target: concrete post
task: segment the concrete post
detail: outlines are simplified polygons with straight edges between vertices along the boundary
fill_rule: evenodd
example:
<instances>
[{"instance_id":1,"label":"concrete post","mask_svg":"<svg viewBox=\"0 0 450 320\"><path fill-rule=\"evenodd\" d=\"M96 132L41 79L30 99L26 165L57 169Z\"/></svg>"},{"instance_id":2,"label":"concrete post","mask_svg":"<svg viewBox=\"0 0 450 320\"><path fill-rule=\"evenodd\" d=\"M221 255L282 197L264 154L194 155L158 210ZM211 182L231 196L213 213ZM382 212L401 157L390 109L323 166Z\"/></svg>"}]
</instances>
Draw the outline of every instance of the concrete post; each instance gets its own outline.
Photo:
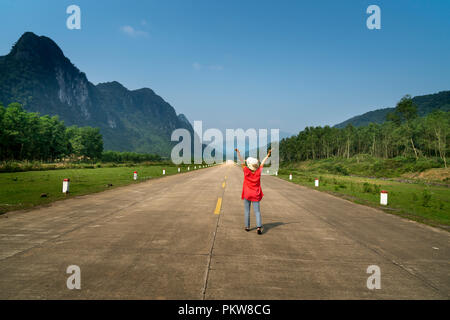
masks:
<instances>
[{"instance_id":1,"label":"concrete post","mask_svg":"<svg viewBox=\"0 0 450 320\"><path fill-rule=\"evenodd\" d=\"M67 194L68 192L69 194L70 179L64 179L63 181L62 192Z\"/></svg>"},{"instance_id":2,"label":"concrete post","mask_svg":"<svg viewBox=\"0 0 450 320\"><path fill-rule=\"evenodd\" d=\"M380 204L383 205L387 205L388 203L388 192L383 190L380 193Z\"/></svg>"}]
</instances>

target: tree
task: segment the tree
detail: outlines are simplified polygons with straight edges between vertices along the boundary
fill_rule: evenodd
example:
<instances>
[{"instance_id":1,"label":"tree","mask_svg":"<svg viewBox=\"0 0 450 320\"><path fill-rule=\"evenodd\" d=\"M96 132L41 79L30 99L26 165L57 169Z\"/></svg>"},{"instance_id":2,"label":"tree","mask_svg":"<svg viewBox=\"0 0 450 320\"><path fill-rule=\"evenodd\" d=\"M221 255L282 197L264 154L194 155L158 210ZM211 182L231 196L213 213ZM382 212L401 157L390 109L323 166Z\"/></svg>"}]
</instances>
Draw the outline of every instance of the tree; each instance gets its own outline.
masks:
<instances>
[{"instance_id":1,"label":"tree","mask_svg":"<svg viewBox=\"0 0 450 320\"><path fill-rule=\"evenodd\" d=\"M397 103L395 112L397 113L402 120L402 122L404 121L408 122L416 118L417 116L417 106L414 104L412 99L410 95L406 95Z\"/></svg>"},{"instance_id":2,"label":"tree","mask_svg":"<svg viewBox=\"0 0 450 320\"><path fill-rule=\"evenodd\" d=\"M346 139L346 148L347 158L350 158L350 150L353 137L355 134L355 130L352 124L348 124L345 128L344 130Z\"/></svg>"},{"instance_id":3,"label":"tree","mask_svg":"<svg viewBox=\"0 0 450 320\"><path fill-rule=\"evenodd\" d=\"M418 160L418 153L414 143L413 135L413 131L411 127L411 121L417 117L417 106L414 104L410 95L406 95L397 103L395 111L396 116L393 117L395 123L396 119L400 119L400 122L405 122L405 131L408 136L408 144L410 141L415 156Z\"/></svg>"},{"instance_id":4,"label":"tree","mask_svg":"<svg viewBox=\"0 0 450 320\"><path fill-rule=\"evenodd\" d=\"M8 105L4 114L2 124L5 136L6 144L5 148L6 154L6 159L21 159L21 155L27 138L24 133L26 124L26 114L23 110L22 106L18 103L12 103Z\"/></svg>"},{"instance_id":5,"label":"tree","mask_svg":"<svg viewBox=\"0 0 450 320\"><path fill-rule=\"evenodd\" d=\"M0 104L0 160L34 160L49 161L60 160L64 157L75 152L80 156L91 159L95 159L100 158L103 150L103 140L98 128L87 127L83 128L73 127L66 129L64 122L60 121L58 117L42 116L37 113L26 112L20 104L16 103L11 103L6 109ZM72 141L74 146L70 145Z\"/></svg>"},{"instance_id":6,"label":"tree","mask_svg":"<svg viewBox=\"0 0 450 320\"><path fill-rule=\"evenodd\" d=\"M282 161L289 162L302 161L312 159L320 159L332 157L342 157L349 158L357 154L369 153L374 157L392 158L400 155L407 156L414 155L416 161L420 156L439 157L447 168L448 144L450 136L450 112L438 111L421 118L417 117L417 109L409 96L405 96L398 103L396 109L390 116L391 120L381 124L371 123L367 126L359 127L348 126L343 129L324 127L307 127L296 136L284 139L280 143L280 156Z\"/></svg>"},{"instance_id":7,"label":"tree","mask_svg":"<svg viewBox=\"0 0 450 320\"><path fill-rule=\"evenodd\" d=\"M100 159L102 155L103 149L103 143L102 136L98 128L85 127L79 128L75 126L72 126L67 129L67 135L71 145L73 154L78 157L85 159L89 159L93 160Z\"/></svg>"},{"instance_id":8,"label":"tree","mask_svg":"<svg viewBox=\"0 0 450 320\"><path fill-rule=\"evenodd\" d=\"M5 129L4 131L3 121L4 115L6 111L2 103L0 103L0 159L4 159L5 158L6 144Z\"/></svg>"},{"instance_id":9,"label":"tree","mask_svg":"<svg viewBox=\"0 0 450 320\"><path fill-rule=\"evenodd\" d=\"M450 132L450 117L446 117L446 113L441 111L435 111L427 116L425 120L425 127L435 138L435 147L437 150L440 158L443 160L445 168L447 168L446 158L447 148L447 137Z\"/></svg>"}]
</instances>

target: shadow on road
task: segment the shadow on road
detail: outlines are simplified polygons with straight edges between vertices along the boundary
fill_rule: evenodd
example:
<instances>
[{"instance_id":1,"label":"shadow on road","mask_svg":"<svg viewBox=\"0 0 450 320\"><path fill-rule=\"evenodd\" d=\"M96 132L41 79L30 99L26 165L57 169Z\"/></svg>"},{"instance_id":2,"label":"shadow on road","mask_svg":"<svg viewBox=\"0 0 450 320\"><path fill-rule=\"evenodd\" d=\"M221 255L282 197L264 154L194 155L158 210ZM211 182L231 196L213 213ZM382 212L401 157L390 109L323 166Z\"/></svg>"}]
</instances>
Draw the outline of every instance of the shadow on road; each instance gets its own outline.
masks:
<instances>
[{"instance_id":1,"label":"shadow on road","mask_svg":"<svg viewBox=\"0 0 450 320\"><path fill-rule=\"evenodd\" d=\"M287 223L281 222L275 222L271 223L263 224L263 226L262 233L264 234L266 233L271 229L281 225L285 225Z\"/></svg>"}]
</instances>

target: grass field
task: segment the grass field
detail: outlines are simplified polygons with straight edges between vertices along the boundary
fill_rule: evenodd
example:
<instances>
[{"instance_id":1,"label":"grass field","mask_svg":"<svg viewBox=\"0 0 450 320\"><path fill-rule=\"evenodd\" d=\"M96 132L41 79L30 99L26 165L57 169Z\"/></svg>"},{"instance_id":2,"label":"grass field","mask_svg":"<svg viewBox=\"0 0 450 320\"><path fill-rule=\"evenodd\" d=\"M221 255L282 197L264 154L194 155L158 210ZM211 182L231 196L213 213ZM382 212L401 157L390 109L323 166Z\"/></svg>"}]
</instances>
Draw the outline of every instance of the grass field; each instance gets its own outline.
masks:
<instances>
[{"instance_id":1,"label":"grass field","mask_svg":"<svg viewBox=\"0 0 450 320\"><path fill-rule=\"evenodd\" d=\"M428 185L423 182L409 183L400 182L388 179L371 178L367 178L324 173L316 173L309 171L295 170L291 168L289 169L283 169L279 171L279 177L289 181L289 174L292 173L293 177L292 182L312 188L331 193L348 199L355 202L380 208L387 212L401 216L450 231L450 188L445 186ZM380 190L388 190L388 206L380 206ZM319 178L319 188L314 187L314 179Z\"/></svg>"},{"instance_id":2,"label":"grass field","mask_svg":"<svg viewBox=\"0 0 450 320\"><path fill-rule=\"evenodd\" d=\"M4 213L9 211L30 208L34 206L46 204L61 199L97 192L116 187L144 181L150 179L162 176L162 170L166 169L166 175L176 174L178 170L176 166L146 165L135 165L137 166L124 167L79 169L66 169L42 171L12 172L14 173L0 173L0 213ZM67 196L62 193L62 180L66 178L70 178L70 192ZM133 181L133 172L138 171L138 181ZM181 167L181 172L186 172L188 167ZM41 197L42 194L46 194L46 197ZM194 166L190 166L191 171Z\"/></svg>"}]
</instances>

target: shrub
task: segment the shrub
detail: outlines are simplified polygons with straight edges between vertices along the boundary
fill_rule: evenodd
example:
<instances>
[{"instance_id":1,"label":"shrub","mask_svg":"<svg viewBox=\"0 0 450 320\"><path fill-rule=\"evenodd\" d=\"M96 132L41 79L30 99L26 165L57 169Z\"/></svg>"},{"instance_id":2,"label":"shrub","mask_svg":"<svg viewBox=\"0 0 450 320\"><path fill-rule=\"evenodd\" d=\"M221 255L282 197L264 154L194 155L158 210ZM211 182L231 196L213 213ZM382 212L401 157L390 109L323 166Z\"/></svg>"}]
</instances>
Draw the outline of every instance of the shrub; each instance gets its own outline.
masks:
<instances>
[{"instance_id":1,"label":"shrub","mask_svg":"<svg viewBox=\"0 0 450 320\"><path fill-rule=\"evenodd\" d=\"M422 204L424 207L428 207L429 205L429 203L432 197L431 193L426 189L424 189L422 196L423 199Z\"/></svg>"},{"instance_id":2,"label":"shrub","mask_svg":"<svg viewBox=\"0 0 450 320\"><path fill-rule=\"evenodd\" d=\"M373 193L376 194L380 193L381 189L381 186L379 185L374 184L373 187Z\"/></svg>"},{"instance_id":3,"label":"shrub","mask_svg":"<svg viewBox=\"0 0 450 320\"><path fill-rule=\"evenodd\" d=\"M371 184L367 183L366 181L363 185L363 192L366 193L372 193L372 188Z\"/></svg>"},{"instance_id":4,"label":"shrub","mask_svg":"<svg viewBox=\"0 0 450 320\"><path fill-rule=\"evenodd\" d=\"M338 164L334 167L334 171L335 173L343 175L348 176L349 174L348 170L344 167Z\"/></svg>"}]
</instances>

